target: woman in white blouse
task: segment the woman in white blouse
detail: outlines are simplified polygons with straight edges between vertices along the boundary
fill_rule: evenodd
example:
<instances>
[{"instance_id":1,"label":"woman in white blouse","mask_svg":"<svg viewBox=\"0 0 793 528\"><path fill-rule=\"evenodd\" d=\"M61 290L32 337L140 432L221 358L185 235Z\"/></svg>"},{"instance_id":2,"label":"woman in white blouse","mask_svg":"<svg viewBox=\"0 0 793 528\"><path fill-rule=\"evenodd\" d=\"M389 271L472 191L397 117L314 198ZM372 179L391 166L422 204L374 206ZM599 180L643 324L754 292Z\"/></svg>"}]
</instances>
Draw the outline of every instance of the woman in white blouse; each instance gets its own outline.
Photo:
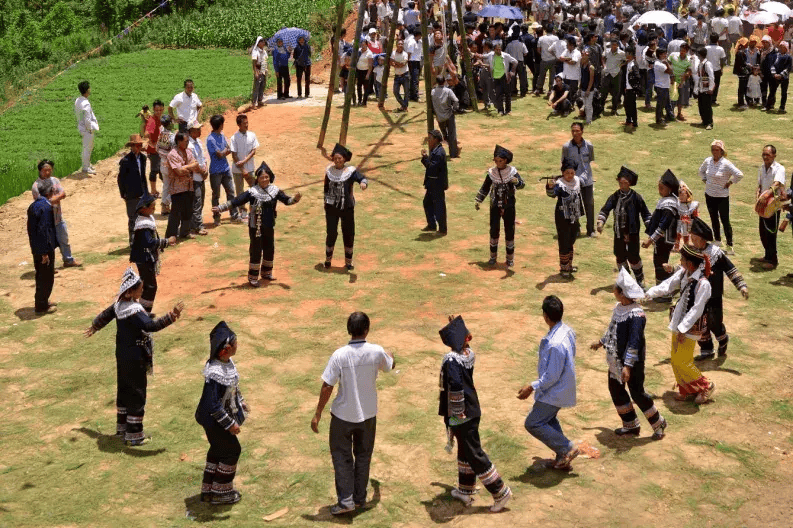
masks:
<instances>
[{"instance_id":1,"label":"woman in white blouse","mask_svg":"<svg viewBox=\"0 0 793 528\"><path fill-rule=\"evenodd\" d=\"M712 156L705 159L699 169L699 175L705 184L705 192L706 204L710 217L716 245L721 245L721 238L720 221L723 226L726 242L725 253L733 256L733 232L729 217L729 187L743 178L743 173L727 159L723 141L716 139L711 143L711 150Z\"/></svg>"}]
</instances>

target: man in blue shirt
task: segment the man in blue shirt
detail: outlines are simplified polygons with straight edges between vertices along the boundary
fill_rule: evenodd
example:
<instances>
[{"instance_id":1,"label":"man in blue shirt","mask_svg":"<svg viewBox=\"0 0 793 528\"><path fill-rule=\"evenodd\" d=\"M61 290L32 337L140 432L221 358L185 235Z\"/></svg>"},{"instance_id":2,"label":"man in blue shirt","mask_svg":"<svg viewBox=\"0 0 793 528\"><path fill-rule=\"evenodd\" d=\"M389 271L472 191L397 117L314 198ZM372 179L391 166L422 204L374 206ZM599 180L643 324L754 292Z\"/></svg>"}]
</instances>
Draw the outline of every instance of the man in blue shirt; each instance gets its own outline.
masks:
<instances>
[{"instance_id":1,"label":"man in blue shirt","mask_svg":"<svg viewBox=\"0 0 793 528\"><path fill-rule=\"evenodd\" d=\"M233 179L227 157L230 151L227 141L222 132L224 125L224 117L220 115L213 115L210 119L212 131L206 139L207 149L210 159L209 170L212 195L211 201L213 208L219 205L220 190L221 184L225 190L227 203L235 198L235 193ZM232 207L230 211L232 223L241 223L237 207ZM220 213L213 213L214 223L216 227L220 225Z\"/></svg>"},{"instance_id":2,"label":"man in blue shirt","mask_svg":"<svg viewBox=\"0 0 793 528\"><path fill-rule=\"evenodd\" d=\"M55 303L50 303L49 298L54 285L54 270L55 249L59 246L56 235L53 209L48 199L54 195L54 188L50 179L37 181L38 198L29 206L27 213L27 228L35 269L35 314L41 315L55 311Z\"/></svg>"},{"instance_id":3,"label":"man in blue shirt","mask_svg":"<svg viewBox=\"0 0 793 528\"><path fill-rule=\"evenodd\" d=\"M576 402L576 384L575 363L576 337L574 331L562 322L563 310L563 302L557 297L552 295L545 298L542 305L543 317L550 330L539 345L538 379L519 390L518 399L525 400L534 392L535 403L525 422L527 431L550 448L557 454L553 469L570 470L572 460L579 455L579 450L563 433L557 417L559 410L564 407L573 407Z\"/></svg>"}]
</instances>

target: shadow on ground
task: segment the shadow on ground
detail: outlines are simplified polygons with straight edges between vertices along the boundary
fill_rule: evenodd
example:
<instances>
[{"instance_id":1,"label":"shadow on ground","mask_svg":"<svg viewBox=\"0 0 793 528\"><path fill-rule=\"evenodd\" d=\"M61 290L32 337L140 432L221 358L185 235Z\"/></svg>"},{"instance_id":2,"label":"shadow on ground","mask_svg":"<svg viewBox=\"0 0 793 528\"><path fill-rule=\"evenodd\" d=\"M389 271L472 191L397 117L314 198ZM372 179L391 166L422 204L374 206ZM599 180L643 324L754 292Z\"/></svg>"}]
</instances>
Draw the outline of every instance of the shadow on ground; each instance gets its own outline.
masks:
<instances>
[{"instance_id":1,"label":"shadow on ground","mask_svg":"<svg viewBox=\"0 0 793 528\"><path fill-rule=\"evenodd\" d=\"M79 432L97 441L97 446L100 451L106 453L123 453L129 456L139 458L153 457L165 452L165 448L154 449L132 448L126 446L120 438L114 435L106 435L87 428L83 427L81 428L74 428L71 430Z\"/></svg>"},{"instance_id":2,"label":"shadow on ground","mask_svg":"<svg viewBox=\"0 0 793 528\"><path fill-rule=\"evenodd\" d=\"M358 508L353 512L341 515L335 516L330 513L331 506L323 506L315 515L306 514L300 515L304 520L315 522L328 522L337 524L348 525L352 524L355 518L376 508L381 499L380 482L374 479L370 480L373 491L372 499L366 503L363 507Z\"/></svg>"}]
</instances>

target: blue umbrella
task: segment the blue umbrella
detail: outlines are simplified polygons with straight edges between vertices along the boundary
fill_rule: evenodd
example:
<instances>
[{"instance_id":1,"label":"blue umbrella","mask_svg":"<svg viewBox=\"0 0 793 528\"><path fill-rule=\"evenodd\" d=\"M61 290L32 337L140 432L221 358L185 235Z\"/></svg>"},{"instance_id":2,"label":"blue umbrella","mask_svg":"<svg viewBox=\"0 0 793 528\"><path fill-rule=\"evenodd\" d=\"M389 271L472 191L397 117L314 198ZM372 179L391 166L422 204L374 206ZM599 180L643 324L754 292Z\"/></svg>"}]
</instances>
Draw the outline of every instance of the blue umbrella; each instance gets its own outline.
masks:
<instances>
[{"instance_id":1,"label":"blue umbrella","mask_svg":"<svg viewBox=\"0 0 793 528\"><path fill-rule=\"evenodd\" d=\"M503 5L490 5L482 8L477 14L478 17L483 18L501 18L522 20L524 17L520 9L511 6Z\"/></svg>"},{"instance_id":2,"label":"blue umbrella","mask_svg":"<svg viewBox=\"0 0 793 528\"><path fill-rule=\"evenodd\" d=\"M292 48L296 47L299 38L304 37L308 41L311 35L309 31L299 28L292 27L290 28L283 28L276 32L267 42L268 47L272 48L276 46L276 42L279 38L283 40L284 46Z\"/></svg>"}]
</instances>

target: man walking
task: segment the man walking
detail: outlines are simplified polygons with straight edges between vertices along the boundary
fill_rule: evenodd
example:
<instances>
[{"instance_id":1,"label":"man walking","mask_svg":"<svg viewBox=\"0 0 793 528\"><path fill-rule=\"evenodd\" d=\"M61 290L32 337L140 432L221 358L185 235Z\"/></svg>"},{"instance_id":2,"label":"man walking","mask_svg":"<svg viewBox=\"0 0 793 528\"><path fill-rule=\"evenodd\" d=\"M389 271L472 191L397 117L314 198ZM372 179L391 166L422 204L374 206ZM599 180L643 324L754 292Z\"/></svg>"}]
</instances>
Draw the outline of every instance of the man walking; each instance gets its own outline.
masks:
<instances>
[{"instance_id":1,"label":"man walking","mask_svg":"<svg viewBox=\"0 0 793 528\"><path fill-rule=\"evenodd\" d=\"M557 297L552 295L545 298L542 305L543 319L550 330L540 343L538 366L538 379L519 390L518 399L525 400L534 392L535 403L525 422L525 427L529 433L553 450L557 454L552 468L562 470L570 470L572 460L578 456L579 450L563 433L557 417L559 410L564 407L573 407L576 402L576 382L575 365L576 339L575 332L562 322L563 310L563 302Z\"/></svg>"},{"instance_id":2,"label":"man walking","mask_svg":"<svg viewBox=\"0 0 793 528\"><path fill-rule=\"evenodd\" d=\"M394 69L393 92L396 100L400 107L398 111L406 112L408 108L408 103L410 96L410 74L408 70L408 54L405 50L403 41L399 39L396 43L396 50L392 52L390 59L390 64Z\"/></svg>"},{"instance_id":3,"label":"man walking","mask_svg":"<svg viewBox=\"0 0 793 528\"><path fill-rule=\"evenodd\" d=\"M335 474L335 482L338 502L329 509L332 515L343 515L365 505L370 464L374 446L376 427L377 401L376 380L379 371L388 372L394 368L394 356L379 346L366 341L370 326L369 316L362 312L353 312L347 320L347 329L352 338L348 344L333 353L322 375L323 382L316 411L311 423L312 431L319 433L318 426L324 408L332 394L334 385L340 383L338 394L332 404L329 437L330 450Z\"/></svg>"},{"instance_id":4,"label":"man walking","mask_svg":"<svg viewBox=\"0 0 793 528\"><path fill-rule=\"evenodd\" d=\"M76 99L74 107L77 123L78 130L82 137L82 163L81 172L88 174L96 174L94 167L90 163L90 159L94 144L94 133L99 130L98 122L92 110L91 104L88 100L91 94L90 85L88 81L84 81L78 84L78 89L81 95Z\"/></svg>"},{"instance_id":5,"label":"man walking","mask_svg":"<svg viewBox=\"0 0 793 528\"><path fill-rule=\"evenodd\" d=\"M178 123L178 131L187 133L188 129L188 123L199 120L200 112L202 108L202 103L198 96L194 92L194 82L190 79L184 80L184 91L174 96L169 106L168 111L169 116Z\"/></svg>"},{"instance_id":6,"label":"man walking","mask_svg":"<svg viewBox=\"0 0 793 528\"><path fill-rule=\"evenodd\" d=\"M27 213L27 230L35 268L35 315L41 315L54 312L56 304L48 302L54 285L54 252L58 244L55 230L53 210L49 200L54 195L54 189L52 183L49 179L42 179L37 182L38 197L29 207Z\"/></svg>"},{"instance_id":7,"label":"man walking","mask_svg":"<svg viewBox=\"0 0 793 528\"><path fill-rule=\"evenodd\" d=\"M431 98L433 106L433 110L436 116L440 130L444 134L449 145L451 158L459 158L459 151L456 134L456 127L454 110L458 107L459 101L451 89L445 86L445 80L442 76L436 77L436 86L431 92Z\"/></svg>"},{"instance_id":8,"label":"man walking","mask_svg":"<svg viewBox=\"0 0 793 528\"><path fill-rule=\"evenodd\" d=\"M428 134L429 155L426 150L422 150L421 162L425 167L424 187L426 191L423 203L427 225L422 231L429 232L435 232L437 228L441 236L447 235L445 192L448 188L448 172L445 152L442 146L442 135L440 131L434 130Z\"/></svg>"}]
</instances>

